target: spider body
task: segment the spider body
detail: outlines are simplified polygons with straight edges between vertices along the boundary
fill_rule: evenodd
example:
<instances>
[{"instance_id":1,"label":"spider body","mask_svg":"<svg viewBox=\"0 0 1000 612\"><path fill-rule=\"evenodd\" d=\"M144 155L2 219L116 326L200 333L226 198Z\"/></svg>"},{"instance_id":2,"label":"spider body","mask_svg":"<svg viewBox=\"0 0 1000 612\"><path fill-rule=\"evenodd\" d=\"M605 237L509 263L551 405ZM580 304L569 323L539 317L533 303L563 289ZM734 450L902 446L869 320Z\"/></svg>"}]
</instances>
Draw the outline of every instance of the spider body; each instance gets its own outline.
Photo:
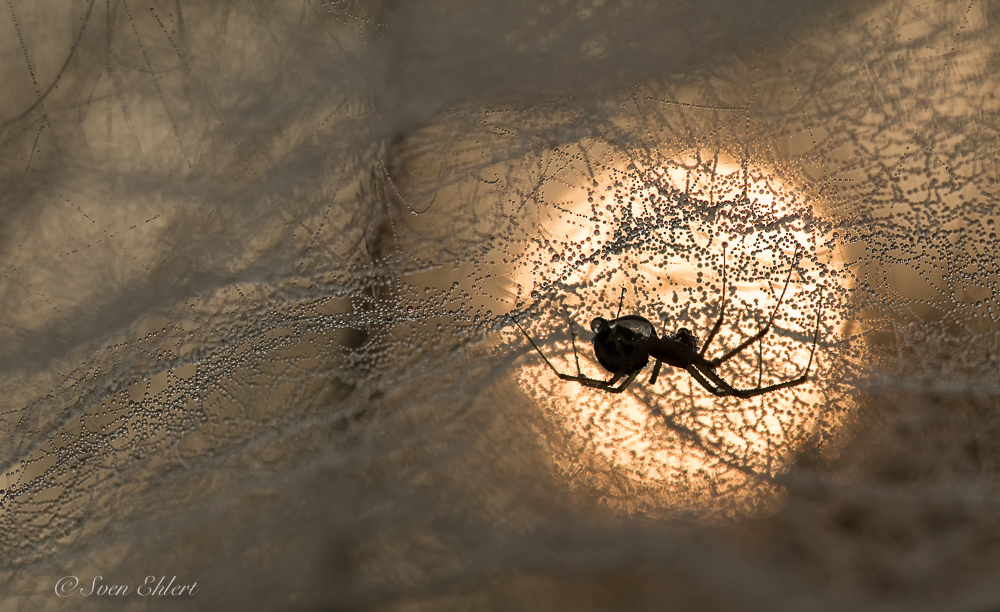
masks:
<instances>
[{"instance_id":1,"label":"spider body","mask_svg":"<svg viewBox=\"0 0 1000 612\"><path fill-rule=\"evenodd\" d=\"M650 357L671 366L683 369L689 364L698 364L703 367L713 368L713 364L698 355L695 336L687 328L680 328L676 333L659 338L651 322L645 318L637 315L628 315L611 321L598 317L591 322L591 328L595 335L592 341L597 359L602 367L613 374L627 375L645 368Z\"/></svg>"},{"instance_id":2,"label":"spider body","mask_svg":"<svg viewBox=\"0 0 1000 612\"><path fill-rule=\"evenodd\" d=\"M577 365L578 375L574 376L558 372L519 323L515 322L548 366L559 378L613 393L622 393L648 364L651 356L655 361L649 384L655 384L662 364L686 370L699 384L714 395L747 398L804 383L807 379L819 337L820 313L817 312L816 329L808 363L802 374L794 379L761 387L762 367L761 362L757 387L752 389L738 389L723 380L715 371L719 366L762 338L768 333L789 285L791 274L790 270L781 295L769 320L758 333L718 358L709 360L703 356L721 327L724 319L725 305L724 299L720 298L720 315L699 352L696 337L688 328L682 328L661 338L650 321L639 315L617 316L609 321L599 316L591 321L591 329L594 334L592 342L596 358L602 367L614 376L606 381L585 377L580 371L572 322L570 328ZM723 264L722 297L725 296L726 277L724 257ZM626 378L618 388L614 386L621 378ZM619 313L624 299L624 288Z\"/></svg>"}]
</instances>

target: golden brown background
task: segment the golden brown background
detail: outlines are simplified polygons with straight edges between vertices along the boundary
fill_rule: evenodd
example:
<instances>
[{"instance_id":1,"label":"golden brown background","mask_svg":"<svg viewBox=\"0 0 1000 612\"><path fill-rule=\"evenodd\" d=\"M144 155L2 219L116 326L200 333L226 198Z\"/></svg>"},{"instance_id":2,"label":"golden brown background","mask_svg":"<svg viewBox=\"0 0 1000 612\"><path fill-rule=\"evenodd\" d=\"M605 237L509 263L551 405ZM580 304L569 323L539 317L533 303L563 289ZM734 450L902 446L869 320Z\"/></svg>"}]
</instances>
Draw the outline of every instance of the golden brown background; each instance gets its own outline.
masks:
<instances>
[{"instance_id":1,"label":"golden brown background","mask_svg":"<svg viewBox=\"0 0 1000 612\"><path fill-rule=\"evenodd\" d=\"M1000 537L996 216L1000 13L994 2L820 2L780 0L462 2L11 0L0 15L0 611L65 609L484 610L986 610L1000 607ZM716 314L721 237L761 235L783 204L804 250L734 247L731 265L744 313L727 338L755 329L791 265L802 269L763 361L778 375L800 366L821 286L827 308L813 382L751 403L715 401L674 373L617 401L546 381L547 371L504 316L517 313L562 367L571 367L563 309L571 309L585 350L589 317L614 308L619 285L641 279L626 304L668 332L684 324L704 332ZM652 206L648 226L586 201L622 180L625 198L656 169L690 164L695 180ZM69 575L134 586L153 574L202 585L194 597L56 597L56 580ZM559 276L583 268L575 226L604 240L629 222L635 232L581 281ZM752 354L726 373L751 385L758 369ZM707 206L707 193L750 193L759 200ZM689 291L676 302L652 280L661 272ZM713 158L736 173L713 183ZM677 266L706 264L703 280ZM769 188L780 204L759 204Z\"/></svg>"}]
</instances>

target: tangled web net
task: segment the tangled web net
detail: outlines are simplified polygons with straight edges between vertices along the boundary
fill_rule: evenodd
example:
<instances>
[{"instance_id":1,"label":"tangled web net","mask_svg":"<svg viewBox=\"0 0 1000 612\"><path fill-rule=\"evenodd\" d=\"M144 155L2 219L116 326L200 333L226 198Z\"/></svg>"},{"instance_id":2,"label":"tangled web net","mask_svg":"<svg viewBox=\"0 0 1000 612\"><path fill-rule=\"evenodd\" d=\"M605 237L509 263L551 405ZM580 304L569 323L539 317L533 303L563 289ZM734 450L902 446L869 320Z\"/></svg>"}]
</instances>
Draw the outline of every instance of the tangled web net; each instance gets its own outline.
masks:
<instances>
[{"instance_id":1,"label":"tangled web net","mask_svg":"<svg viewBox=\"0 0 1000 612\"><path fill-rule=\"evenodd\" d=\"M781 2L640 7L624 2L508 6L339 2L249 9L241 5L109 2L68 4L54 21L46 7L12 4L6 22L2 127L0 413L0 587L18 607L44 609L93 604L80 595L60 599L52 590L62 575L135 586L152 573L202 583L195 607L423 609L695 609L990 605L998 603L997 320L996 15L980 3L892 2L876 7ZM518 321L559 372L606 378L591 352L589 320L615 317L624 288L621 313L645 316L661 336L686 326L703 342L724 307L724 323L706 355L722 355L774 320L769 334L718 369L725 381L745 390L810 374L807 382L748 400L713 397L683 371L667 368L651 386L648 370L620 397L560 381L514 324Z\"/></svg>"}]
</instances>

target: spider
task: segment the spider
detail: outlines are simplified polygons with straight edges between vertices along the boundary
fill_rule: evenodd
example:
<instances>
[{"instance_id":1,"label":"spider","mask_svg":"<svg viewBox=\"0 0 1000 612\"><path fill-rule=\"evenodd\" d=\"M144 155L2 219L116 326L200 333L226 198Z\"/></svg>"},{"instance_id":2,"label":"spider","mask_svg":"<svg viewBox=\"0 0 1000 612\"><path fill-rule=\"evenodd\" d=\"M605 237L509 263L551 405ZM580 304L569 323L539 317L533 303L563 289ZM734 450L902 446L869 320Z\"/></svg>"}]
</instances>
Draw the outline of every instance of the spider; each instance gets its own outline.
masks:
<instances>
[{"instance_id":1,"label":"spider","mask_svg":"<svg viewBox=\"0 0 1000 612\"><path fill-rule=\"evenodd\" d=\"M634 315L619 316L626 291L623 287L617 316L611 321L598 317L591 322L591 330L595 335L592 341L597 361L614 376L606 381L586 377L581 374L572 323L569 323L578 375L573 376L559 372L518 322L512 319L551 370L562 380L576 382L585 386L617 394L628 388L648 363L650 357L656 359L648 385L655 384L663 363L686 370L700 385L714 395L722 397L733 396L745 399L780 389L796 386L806 382L818 341L821 312L817 310L816 327L808 364L802 374L794 379L761 387L762 363L756 389L737 389L722 379L714 370L721 365L764 337L769 331L788 288L793 269L789 270L783 290L767 323L753 336L720 357L709 360L703 356L723 324L725 307L726 273L725 253L723 253L723 274L719 316L701 349L697 350L697 338L688 328L682 328L662 338L658 337L652 323L642 316ZM624 381L617 387L613 386L624 377Z\"/></svg>"}]
</instances>

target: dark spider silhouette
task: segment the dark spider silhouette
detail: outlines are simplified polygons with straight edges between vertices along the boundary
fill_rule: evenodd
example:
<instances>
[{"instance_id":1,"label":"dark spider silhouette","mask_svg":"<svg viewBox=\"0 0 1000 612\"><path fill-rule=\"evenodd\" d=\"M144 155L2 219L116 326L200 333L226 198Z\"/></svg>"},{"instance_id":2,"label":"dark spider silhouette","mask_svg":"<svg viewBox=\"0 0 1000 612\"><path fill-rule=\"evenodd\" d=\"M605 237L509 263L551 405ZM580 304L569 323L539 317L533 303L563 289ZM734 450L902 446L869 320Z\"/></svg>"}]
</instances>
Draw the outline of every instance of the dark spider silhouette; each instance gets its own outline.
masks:
<instances>
[{"instance_id":1,"label":"dark spider silhouette","mask_svg":"<svg viewBox=\"0 0 1000 612\"><path fill-rule=\"evenodd\" d=\"M803 373L794 379L764 387L760 386L763 364L760 365L757 387L752 389L736 389L714 372L716 368L765 336L770 329L787 290L793 269L790 270L780 297L766 325L756 334L720 357L709 360L704 357L706 350L719 331L724 319L726 280L725 252L723 252L723 265L722 294L720 298L720 314L703 346L698 352L696 336L684 327L662 338L658 337L652 323L642 316L630 315L619 317L626 291L623 287L618 313L612 321L599 317L591 321L591 330L595 335L592 341L597 359L602 367L614 375L611 379L604 381L583 376L580 369L572 323L569 323L578 376L559 373L520 324L512 319L551 370L562 380L577 382L585 386L613 393L621 393L629 386L647 365L650 357L656 360L649 383L654 385L663 363L686 370L701 386L717 397L734 396L745 399L780 389L796 386L806 382L818 342L821 312L821 305L817 312L816 327L809 361ZM613 386L624 377L624 382L618 387Z\"/></svg>"}]
</instances>

